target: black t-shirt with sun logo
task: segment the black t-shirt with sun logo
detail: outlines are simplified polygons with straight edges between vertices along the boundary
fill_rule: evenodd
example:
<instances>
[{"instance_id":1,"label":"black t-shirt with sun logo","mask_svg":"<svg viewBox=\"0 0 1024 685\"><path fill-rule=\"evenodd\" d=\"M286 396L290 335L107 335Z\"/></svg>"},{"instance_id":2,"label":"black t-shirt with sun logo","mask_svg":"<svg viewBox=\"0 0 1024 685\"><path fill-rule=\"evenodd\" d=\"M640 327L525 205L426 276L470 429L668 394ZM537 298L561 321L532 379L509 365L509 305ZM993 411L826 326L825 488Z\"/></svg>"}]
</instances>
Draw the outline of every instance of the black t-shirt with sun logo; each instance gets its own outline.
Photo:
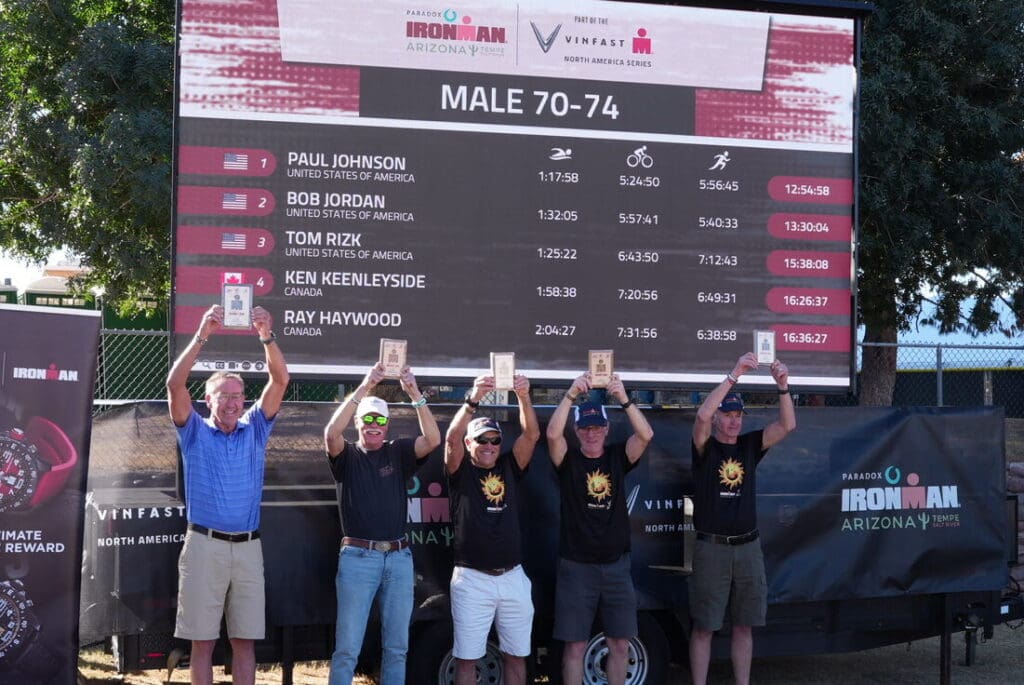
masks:
<instances>
[{"instance_id":1,"label":"black t-shirt with sun logo","mask_svg":"<svg viewBox=\"0 0 1024 685\"><path fill-rule=\"evenodd\" d=\"M522 557L518 484L525 471L520 468L511 451L500 455L491 469L476 467L467 454L456 471L448 475L451 517L455 530L455 564L477 569L491 569L510 568L521 563Z\"/></svg>"},{"instance_id":2,"label":"black t-shirt with sun logo","mask_svg":"<svg viewBox=\"0 0 1024 685\"><path fill-rule=\"evenodd\" d=\"M759 430L739 435L736 444L723 444L712 436L706 443L703 458L698 454L696 446L691 444L694 485L694 526L697 531L723 535L738 535L749 532L757 527L755 498L756 492L756 466L766 453L762 448L763 431Z\"/></svg>"},{"instance_id":3,"label":"black t-shirt with sun logo","mask_svg":"<svg viewBox=\"0 0 1024 685\"><path fill-rule=\"evenodd\" d=\"M560 556L569 560L586 563L611 563L630 550L630 528L624 488L625 475L637 465L628 461L624 442L607 446L600 457L588 458L576 447L569 447L558 471L561 496Z\"/></svg>"}]
</instances>

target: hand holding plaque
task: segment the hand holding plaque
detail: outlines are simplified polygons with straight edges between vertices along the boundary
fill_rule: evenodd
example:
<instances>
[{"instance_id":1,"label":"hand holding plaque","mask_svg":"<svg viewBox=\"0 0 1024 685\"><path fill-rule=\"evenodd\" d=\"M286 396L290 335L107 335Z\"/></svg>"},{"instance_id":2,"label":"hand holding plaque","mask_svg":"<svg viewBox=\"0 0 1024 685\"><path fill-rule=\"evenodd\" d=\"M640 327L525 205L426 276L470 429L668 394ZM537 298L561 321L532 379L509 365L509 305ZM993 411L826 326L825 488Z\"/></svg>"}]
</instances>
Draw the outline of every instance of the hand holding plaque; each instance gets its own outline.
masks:
<instances>
[{"instance_id":1,"label":"hand holding plaque","mask_svg":"<svg viewBox=\"0 0 1024 685\"><path fill-rule=\"evenodd\" d=\"M494 379L494 389L503 391L514 390L515 376L515 354L512 352L502 352L504 353L490 352L491 364L491 374Z\"/></svg>"},{"instance_id":2,"label":"hand holding plaque","mask_svg":"<svg viewBox=\"0 0 1024 685\"><path fill-rule=\"evenodd\" d=\"M591 387L600 388L607 387L611 381L614 369L614 354L613 350L589 350L589 369L591 376L590 382Z\"/></svg>"},{"instance_id":3,"label":"hand holding plaque","mask_svg":"<svg viewBox=\"0 0 1024 685\"><path fill-rule=\"evenodd\" d=\"M379 361L383 365L385 377L395 379L400 378L406 365L407 345L407 340L381 338L380 343L380 357Z\"/></svg>"},{"instance_id":4,"label":"hand holding plaque","mask_svg":"<svg viewBox=\"0 0 1024 685\"><path fill-rule=\"evenodd\" d=\"M223 328L247 329L251 327L253 303L253 284L226 284L222 285Z\"/></svg>"}]
</instances>

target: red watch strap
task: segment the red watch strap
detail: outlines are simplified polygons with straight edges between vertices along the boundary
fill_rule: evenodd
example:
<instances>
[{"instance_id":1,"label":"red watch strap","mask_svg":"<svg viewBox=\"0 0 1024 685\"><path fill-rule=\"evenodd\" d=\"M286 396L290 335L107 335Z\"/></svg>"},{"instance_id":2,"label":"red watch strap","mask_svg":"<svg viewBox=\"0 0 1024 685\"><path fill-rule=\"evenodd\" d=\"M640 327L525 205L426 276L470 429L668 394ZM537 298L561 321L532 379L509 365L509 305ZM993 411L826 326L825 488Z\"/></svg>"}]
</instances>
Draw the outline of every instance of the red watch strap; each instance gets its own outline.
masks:
<instances>
[{"instance_id":1,"label":"red watch strap","mask_svg":"<svg viewBox=\"0 0 1024 685\"><path fill-rule=\"evenodd\" d=\"M61 428L49 420L39 417L33 417L28 423L26 432L28 440L35 445L42 460L50 464L50 470L41 476L38 486L30 504L35 506L49 499L62 490L70 474L77 462L77 452L73 444Z\"/></svg>"}]
</instances>

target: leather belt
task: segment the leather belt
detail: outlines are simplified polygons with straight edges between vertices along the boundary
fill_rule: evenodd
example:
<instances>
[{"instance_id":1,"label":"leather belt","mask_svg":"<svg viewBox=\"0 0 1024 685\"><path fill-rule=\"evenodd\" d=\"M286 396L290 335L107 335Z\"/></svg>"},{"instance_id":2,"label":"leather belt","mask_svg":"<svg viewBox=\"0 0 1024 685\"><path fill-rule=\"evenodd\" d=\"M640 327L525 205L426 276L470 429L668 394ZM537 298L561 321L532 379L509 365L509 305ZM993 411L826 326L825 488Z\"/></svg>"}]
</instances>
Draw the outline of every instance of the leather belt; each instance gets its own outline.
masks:
<instances>
[{"instance_id":1,"label":"leather belt","mask_svg":"<svg viewBox=\"0 0 1024 685\"><path fill-rule=\"evenodd\" d=\"M188 529L200 534L216 539L234 543L260 539L260 534L259 530L241 533L228 533L208 528L199 524L189 523Z\"/></svg>"},{"instance_id":2,"label":"leather belt","mask_svg":"<svg viewBox=\"0 0 1024 685\"><path fill-rule=\"evenodd\" d=\"M485 569L466 566L462 564L456 564L456 565L486 574L488 575L497 577L514 570L518 565L513 567Z\"/></svg>"},{"instance_id":3,"label":"leather belt","mask_svg":"<svg viewBox=\"0 0 1024 685\"><path fill-rule=\"evenodd\" d=\"M759 535L759 531L755 529L747 533L736 535L724 535L714 534L697 531L696 536L698 540L709 541L717 544L732 545L738 545L747 543L758 539Z\"/></svg>"},{"instance_id":4,"label":"leather belt","mask_svg":"<svg viewBox=\"0 0 1024 685\"><path fill-rule=\"evenodd\" d=\"M342 537L342 546L352 546L382 552L398 551L408 547L410 543L405 539L394 540L390 541L377 541L351 537Z\"/></svg>"}]
</instances>

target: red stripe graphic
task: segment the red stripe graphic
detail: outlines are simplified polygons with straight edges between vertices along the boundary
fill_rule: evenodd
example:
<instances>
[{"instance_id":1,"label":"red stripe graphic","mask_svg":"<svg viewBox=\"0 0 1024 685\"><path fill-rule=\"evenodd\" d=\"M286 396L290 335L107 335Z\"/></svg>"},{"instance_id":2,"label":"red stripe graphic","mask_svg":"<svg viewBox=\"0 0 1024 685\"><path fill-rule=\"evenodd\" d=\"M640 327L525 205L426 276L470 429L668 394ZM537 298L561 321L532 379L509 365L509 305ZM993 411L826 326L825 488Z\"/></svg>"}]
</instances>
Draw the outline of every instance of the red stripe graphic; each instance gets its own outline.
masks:
<instances>
[{"instance_id":1,"label":"red stripe graphic","mask_svg":"<svg viewBox=\"0 0 1024 685\"><path fill-rule=\"evenodd\" d=\"M248 228L231 228L204 226L179 226L177 233L177 251L181 254L229 254L235 256L263 256L271 253L275 245L274 234L262 229ZM233 249L222 246L226 234L244 235L244 249Z\"/></svg>"},{"instance_id":2,"label":"red stripe graphic","mask_svg":"<svg viewBox=\"0 0 1024 685\"><path fill-rule=\"evenodd\" d=\"M189 186L183 185L178 188L178 213L185 214L251 216L264 216L270 214L275 209L275 198L269 191L254 188L215 187Z\"/></svg>"},{"instance_id":3,"label":"red stripe graphic","mask_svg":"<svg viewBox=\"0 0 1024 685\"><path fill-rule=\"evenodd\" d=\"M181 145L179 149L178 160L180 174L194 174L240 176L270 176L276 168L276 158L270 151L256 148L237 148Z\"/></svg>"},{"instance_id":4,"label":"red stripe graphic","mask_svg":"<svg viewBox=\"0 0 1024 685\"><path fill-rule=\"evenodd\" d=\"M179 295L188 294L208 294L215 298L219 301L225 272L242 274L242 283L254 284L254 296L266 296L272 289L274 281L269 271L258 268L242 268L234 266L227 267L185 266L178 266L175 284L175 290Z\"/></svg>"}]
</instances>

